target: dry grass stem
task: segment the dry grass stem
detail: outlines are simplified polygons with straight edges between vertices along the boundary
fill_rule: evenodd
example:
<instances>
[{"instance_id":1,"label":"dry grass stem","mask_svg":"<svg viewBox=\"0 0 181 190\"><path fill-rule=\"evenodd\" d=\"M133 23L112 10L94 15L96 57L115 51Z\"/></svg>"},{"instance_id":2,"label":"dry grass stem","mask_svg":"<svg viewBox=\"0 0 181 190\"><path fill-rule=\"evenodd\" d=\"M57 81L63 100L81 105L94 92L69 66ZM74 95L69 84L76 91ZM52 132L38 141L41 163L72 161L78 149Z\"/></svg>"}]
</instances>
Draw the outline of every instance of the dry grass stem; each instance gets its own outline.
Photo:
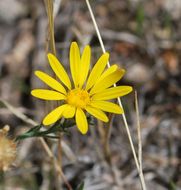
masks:
<instances>
[{"instance_id":1,"label":"dry grass stem","mask_svg":"<svg viewBox=\"0 0 181 190\"><path fill-rule=\"evenodd\" d=\"M140 178L143 178L142 182L143 180L142 188L145 190L146 190L146 185L144 179L143 171L142 166L142 144L141 131L140 120L139 113L138 100L137 91L135 91L135 104L136 112L137 124L137 128L138 144L138 154L139 168L139 172Z\"/></svg>"},{"instance_id":2,"label":"dry grass stem","mask_svg":"<svg viewBox=\"0 0 181 190\"><path fill-rule=\"evenodd\" d=\"M59 134L58 143L57 141L58 147L58 159L60 167L62 167L62 145L61 147L62 136L63 135Z\"/></svg>"},{"instance_id":3,"label":"dry grass stem","mask_svg":"<svg viewBox=\"0 0 181 190\"><path fill-rule=\"evenodd\" d=\"M63 180L66 185L68 189L68 190L72 190L72 188L63 172L62 168L61 168L60 164L54 156L54 155L51 150L47 144L44 140L43 138L39 138L41 143L42 143L43 146L46 152L51 159L56 170Z\"/></svg>"},{"instance_id":4,"label":"dry grass stem","mask_svg":"<svg viewBox=\"0 0 181 190\"><path fill-rule=\"evenodd\" d=\"M47 46L51 48L46 48L51 50L49 51L54 54L56 56L55 38L54 33L54 17L57 15L54 15L54 8L53 1L51 0L45 0L45 5L47 13L48 19L48 41ZM53 161L56 168L58 163L58 168L63 180L69 189L71 189L71 186L66 179L66 178L61 168L62 164L62 151L61 140L62 142L61 133L57 142L58 150L58 162L57 160ZM58 103L57 101L55 106L54 104L53 107L58 105ZM55 78L57 78L56 75Z\"/></svg>"},{"instance_id":5,"label":"dry grass stem","mask_svg":"<svg viewBox=\"0 0 181 190\"><path fill-rule=\"evenodd\" d=\"M140 171L142 171L142 145L141 130L140 122L139 111L138 102L137 91L135 91L135 107L136 111L137 125L137 130L138 144L138 158L140 167Z\"/></svg>"},{"instance_id":6,"label":"dry grass stem","mask_svg":"<svg viewBox=\"0 0 181 190\"><path fill-rule=\"evenodd\" d=\"M111 154L109 140L110 140L111 130L112 126L113 114L109 114L109 122L107 124L104 132L105 132L104 138L104 142L103 147L104 145L103 149L104 147L104 155L106 159L106 161L110 164L108 165L112 165L111 160Z\"/></svg>"},{"instance_id":7,"label":"dry grass stem","mask_svg":"<svg viewBox=\"0 0 181 190\"><path fill-rule=\"evenodd\" d=\"M4 104L5 107L9 109L8 110L12 113L18 118L22 120L26 123L30 125L35 126L39 124L37 123L33 120L29 118L21 112L16 108L14 107L5 100L1 98L0 99L0 103L1 101L3 105Z\"/></svg>"},{"instance_id":8,"label":"dry grass stem","mask_svg":"<svg viewBox=\"0 0 181 190\"><path fill-rule=\"evenodd\" d=\"M42 137L37 138L39 139L45 151L49 157L52 161L55 168L58 173L62 178L64 182L67 186L68 190L72 190L71 186L67 180L60 166L58 161L57 160L54 156L54 155L49 147L45 141ZM33 120L29 118L25 115L19 111L11 105L6 101L2 99L0 99L0 103L1 102L16 116L20 119L24 121L24 122L33 126L35 126L39 124ZM64 149L65 154L66 152L70 153L67 155L71 155L73 157L70 159L75 160L75 156L74 156L72 151L70 149L66 143L61 141L61 143L64 145L62 146L65 150ZM68 147L68 151L66 150Z\"/></svg>"},{"instance_id":9,"label":"dry grass stem","mask_svg":"<svg viewBox=\"0 0 181 190\"><path fill-rule=\"evenodd\" d=\"M124 124L125 126L128 137L130 143L131 149L134 157L135 163L139 174L140 172L140 168L138 160L135 149L132 138L130 132L127 120L125 114L123 113L122 115ZM104 44L98 27L96 20L89 2L89 0L85 0L89 11L90 13L90 15L94 25L98 38L100 44L103 52L104 53L106 52ZM145 184L144 177L139 175L140 177L140 179L143 190L146 190L144 185ZM122 103L120 98L118 98L118 103L121 108L123 108ZM109 62L107 63L108 67L110 67L110 63ZM116 86L116 84L113 85Z\"/></svg>"},{"instance_id":10,"label":"dry grass stem","mask_svg":"<svg viewBox=\"0 0 181 190\"><path fill-rule=\"evenodd\" d=\"M54 37L54 22L53 7L53 1L51 0L44 0L47 13L48 19L48 33L49 31L48 39L50 48L47 49L50 49L51 53L52 53L56 56L55 40Z\"/></svg>"}]
</instances>

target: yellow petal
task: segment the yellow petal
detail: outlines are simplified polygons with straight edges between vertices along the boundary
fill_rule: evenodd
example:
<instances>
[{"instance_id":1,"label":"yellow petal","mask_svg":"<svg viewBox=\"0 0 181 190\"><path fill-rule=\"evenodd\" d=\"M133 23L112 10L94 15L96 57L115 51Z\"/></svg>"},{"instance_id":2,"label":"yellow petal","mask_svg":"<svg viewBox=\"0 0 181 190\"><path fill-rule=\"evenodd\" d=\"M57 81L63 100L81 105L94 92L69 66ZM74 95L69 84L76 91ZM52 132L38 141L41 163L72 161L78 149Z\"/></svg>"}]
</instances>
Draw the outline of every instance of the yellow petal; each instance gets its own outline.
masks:
<instances>
[{"instance_id":1,"label":"yellow petal","mask_svg":"<svg viewBox=\"0 0 181 190\"><path fill-rule=\"evenodd\" d=\"M78 85L79 79L80 59L80 53L79 48L76 42L72 42L71 44L70 51L70 68L72 76L73 81L76 88Z\"/></svg>"},{"instance_id":2,"label":"yellow petal","mask_svg":"<svg viewBox=\"0 0 181 190\"><path fill-rule=\"evenodd\" d=\"M92 96L92 100L108 100L120 97L125 95L131 92L132 91L132 87L128 86L117 86L119 87L114 87L107 89L106 89L101 92L97 93Z\"/></svg>"},{"instance_id":3,"label":"yellow petal","mask_svg":"<svg viewBox=\"0 0 181 190\"><path fill-rule=\"evenodd\" d=\"M56 80L45 73L41 71L35 71L35 75L50 87L54 89L55 90L56 90L64 94L66 94L66 91L64 87L57 81Z\"/></svg>"},{"instance_id":4,"label":"yellow petal","mask_svg":"<svg viewBox=\"0 0 181 190\"><path fill-rule=\"evenodd\" d=\"M33 91L32 89L31 94L37 98L39 98L45 100L64 100L66 98L65 95L62 94L58 92L52 90L40 89L36 89L34 90Z\"/></svg>"},{"instance_id":5,"label":"yellow petal","mask_svg":"<svg viewBox=\"0 0 181 190\"><path fill-rule=\"evenodd\" d=\"M54 123L60 119L62 115L63 110L64 112L65 105L62 105L58 107L50 112L43 120L43 125L50 125Z\"/></svg>"},{"instance_id":6,"label":"yellow petal","mask_svg":"<svg viewBox=\"0 0 181 190\"><path fill-rule=\"evenodd\" d=\"M86 90L88 90L93 86L104 70L108 61L109 57L109 54L108 53L104 53L98 60L92 70L89 76L86 86Z\"/></svg>"},{"instance_id":7,"label":"yellow petal","mask_svg":"<svg viewBox=\"0 0 181 190\"><path fill-rule=\"evenodd\" d=\"M88 106L84 109L86 109L86 111L98 119L105 122L108 122L108 118L104 112L99 109L89 106Z\"/></svg>"},{"instance_id":8,"label":"yellow petal","mask_svg":"<svg viewBox=\"0 0 181 190\"><path fill-rule=\"evenodd\" d=\"M80 67L79 82L79 88L81 88L82 87L84 83L87 78L87 77L89 70L90 66L91 50L90 46L87 45L84 49L83 54L82 52Z\"/></svg>"},{"instance_id":9,"label":"yellow petal","mask_svg":"<svg viewBox=\"0 0 181 190\"><path fill-rule=\"evenodd\" d=\"M46 56L48 56L49 63L52 69L63 84L69 89L71 89L71 83L67 73L62 65L59 61L53 54L50 53Z\"/></svg>"},{"instance_id":10,"label":"yellow petal","mask_svg":"<svg viewBox=\"0 0 181 190\"><path fill-rule=\"evenodd\" d=\"M96 100L98 101L94 100L96 101L92 100L90 105L93 107L100 109L104 111L118 114L122 114L123 113L123 109L119 106L118 105L111 102L106 101L102 101Z\"/></svg>"},{"instance_id":11,"label":"yellow petal","mask_svg":"<svg viewBox=\"0 0 181 190\"><path fill-rule=\"evenodd\" d=\"M77 107L76 114L76 119L75 117L76 121L76 124L79 130L82 134L86 134L88 130L88 126L87 119L85 115L85 114L82 109L78 108Z\"/></svg>"},{"instance_id":12,"label":"yellow petal","mask_svg":"<svg viewBox=\"0 0 181 190\"><path fill-rule=\"evenodd\" d=\"M75 113L75 107L67 104L64 109L63 114L64 117L66 118L70 118L74 117Z\"/></svg>"},{"instance_id":13,"label":"yellow petal","mask_svg":"<svg viewBox=\"0 0 181 190\"><path fill-rule=\"evenodd\" d=\"M115 64L111 66L105 71L103 73L99 78L98 80L102 80L109 75L115 72L118 68L119 67ZM98 82L97 80L96 82Z\"/></svg>"},{"instance_id":14,"label":"yellow petal","mask_svg":"<svg viewBox=\"0 0 181 190\"><path fill-rule=\"evenodd\" d=\"M121 79L125 72L125 70L121 69L117 69L117 70L109 75L108 74L105 78L98 80L98 81L93 87L90 92L90 95L97 93L111 86Z\"/></svg>"}]
</instances>

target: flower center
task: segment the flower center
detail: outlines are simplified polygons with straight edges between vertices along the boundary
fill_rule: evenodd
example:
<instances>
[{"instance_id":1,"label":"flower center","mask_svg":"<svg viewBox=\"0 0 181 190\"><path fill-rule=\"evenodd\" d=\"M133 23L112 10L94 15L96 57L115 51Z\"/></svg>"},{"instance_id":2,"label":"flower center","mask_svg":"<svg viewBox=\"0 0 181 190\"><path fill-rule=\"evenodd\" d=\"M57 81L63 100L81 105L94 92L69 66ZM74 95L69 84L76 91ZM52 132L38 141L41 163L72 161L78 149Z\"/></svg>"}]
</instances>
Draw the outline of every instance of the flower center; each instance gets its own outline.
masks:
<instances>
[{"instance_id":1,"label":"flower center","mask_svg":"<svg viewBox=\"0 0 181 190\"><path fill-rule=\"evenodd\" d=\"M86 90L82 90L78 88L76 89L74 89L70 91L69 92L67 96L67 103L76 107L83 108L87 107L85 106L90 103L90 98L88 92Z\"/></svg>"}]
</instances>

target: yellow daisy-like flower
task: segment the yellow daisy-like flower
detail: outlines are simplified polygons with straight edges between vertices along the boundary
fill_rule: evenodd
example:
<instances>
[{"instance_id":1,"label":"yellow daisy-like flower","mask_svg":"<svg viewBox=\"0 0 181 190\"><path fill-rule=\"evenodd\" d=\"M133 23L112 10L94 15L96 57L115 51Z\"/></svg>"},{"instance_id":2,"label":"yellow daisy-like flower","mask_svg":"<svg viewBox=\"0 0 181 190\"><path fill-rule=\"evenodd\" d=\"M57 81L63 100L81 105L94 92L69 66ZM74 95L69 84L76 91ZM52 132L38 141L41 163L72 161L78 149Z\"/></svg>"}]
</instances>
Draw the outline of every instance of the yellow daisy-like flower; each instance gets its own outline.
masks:
<instances>
[{"instance_id":1,"label":"yellow daisy-like flower","mask_svg":"<svg viewBox=\"0 0 181 190\"><path fill-rule=\"evenodd\" d=\"M36 97L45 100L59 100L62 102L60 106L51 111L43 120L43 125L50 125L56 122L62 117L67 118L71 118L75 117L76 124L78 128L82 134L86 134L88 130L88 125L85 111L92 115L101 121L108 122L108 118L104 112L109 112L119 114L123 113L123 110L117 105L107 100L109 100L126 95L127 94L132 91L132 87L128 86L121 86L113 87L113 84L121 79L125 72L123 69L119 69L117 65L113 65L109 68L105 69L109 58L109 54L105 53L100 57L90 73L89 72L90 68L91 50L90 46L87 45L84 49L82 55L80 55L79 47L76 42L72 42L70 49L70 69L72 77L73 85L67 73L62 65L54 55L49 53L48 56L49 63L52 69L61 83L45 73L41 71L36 71L35 74L37 77L54 90L40 89L35 89L31 91L31 94Z\"/></svg>"}]
</instances>

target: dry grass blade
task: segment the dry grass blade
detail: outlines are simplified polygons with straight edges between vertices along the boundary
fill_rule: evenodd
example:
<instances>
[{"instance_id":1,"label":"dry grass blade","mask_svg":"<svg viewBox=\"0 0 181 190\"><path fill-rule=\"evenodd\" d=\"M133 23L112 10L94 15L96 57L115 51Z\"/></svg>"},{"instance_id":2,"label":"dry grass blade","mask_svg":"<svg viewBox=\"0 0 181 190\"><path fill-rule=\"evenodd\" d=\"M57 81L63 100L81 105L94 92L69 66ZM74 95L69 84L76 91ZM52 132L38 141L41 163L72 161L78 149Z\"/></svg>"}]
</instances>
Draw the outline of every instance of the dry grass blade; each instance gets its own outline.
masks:
<instances>
[{"instance_id":1,"label":"dry grass blade","mask_svg":"<svg viewBox=\"0 0 181 190\"><path fill-rule=\"evenodd\" d=\"M141 174L139 174L142 179L144 177L143 173L142 164L142 144L141 131L140 120L139 113L138 102L137 91L135 91L135 104L136 112L137 124L137 128L138 144L138 153L139 169L139 173ZM142 188L146 190L146 187L144 179L143 181Z\"/></svg>"},{"instance_id":2,"label":"dry grass blade","mask_svg":"<svg viewBox=\"0 0 181 190\"><path fill-rule=\"evenodd\" d=\"M53 11L53 17L55 18L57 15L61 4L62 0L54 0Z\"/></svg>"},{"instance_id":3,"label":"dry grass blade","mask_svg":"<svg viewBox=\"0 0 181 190\"><path fill-rule=\"evenodd\" d=\"M49 50L50 49L50 52L54 54L56 56L55 40L54 33L54 19L57 13L55 11L55 7L54 9L55 2L54 5L52 0L45 0L45 5L47 13L48 19L48 41L47 45L49 48L46 48ZM62 147L61 143L62 139L61 138L61 133L60 135L57 143L58 145L58 160L57 164L59 164L59 168L61 168L62 162ZM71 190L71 186L70 186L63 173L62 177L66 184L69 190L70 188ZM55 103L58 105L58 102ZM60 169L62 172L62 173L64 172ZM57 10L56 10L57 12L59 11Z\"/></svg>"},{"instance_id":4,"label":"dry grass blade","mask_svg":"<svg viewBox=\"0 0 181 190\"><path fill-rule=\"evenodd\" d=\"M141 131L140 120L139 113L138 102L137 91L135 91L135 107L136 111L137 125L137 129L138 143L138 158L140 167L140 171L142 171L142 146Z\"/></svg>"},{"instance_id":5,"label":"dry grass blade","mask_svg":"<svg viewBox=\"0 0 181 190\"><path fill-rule=\"evenodd\" d=\"M43 147L48 155L53 161L54 166L58 172L61 176L67 186L68 188L69 186L69 190L71 190L71 188L67 180L66 179L65 175L64 175L62 170L59 165L57 160L54 156L51 150L45 141L41 136L39 139L42 144ZM15 116L24 121L24 122L33 126L38 125L38 123L33 120L29 118L25 115L15 108L10 104L6 101L0 98L0 102L6 106L9 111L13 113ZM71 150L68 146L64 141L61 141L62 147L63 150L67 157L68 157L72 160L71 161L75 162L76 158L72 151Z\"/></svg>"},{"instance_id":6,"label":"dry grass blade","mask_svg":"<svg viewBox=\"0 0 181 190\"><path fill-rule=\"evenodd\" d=\"M130 132L126 117L124 113L122 115L126 130L130 144L131 148L134 158L137 169L139 174L140 174L140 168L138 160L135 149L132 138ZM94 25L98 38L100 44L103 52L104 53L106 52L104 44L98 27L96 20L89 2L89 0L85 0L89 11L90 13L90 15ZM144 176L139 175L141 183L143 190L146 190L146 185L145 187L144 183L145 185ZM118 98L118 102L119 106L123 109L122 103L120 99L121 98ZM110 63L109 62L107 63L108 67L110 67ZM116 86L116 84L113 85Z\"/></svg>"},{"instance_id":7,"label":"dry grass blade","mask_svg":"<svg viewBox=\"0 0 181 190\"><path fill-rule=\"evenodd\" d=\"M51 0L44 0L47 13L48 17L48 39L51 53L52 53L56 56L55 40L54 37L54 21L53 6L53 1ZM49 49L48 47L47 49Z\"/></svg>"},{"instance_id":8,"label":"dry grass blade","mask_svg":"<svg viewBox=\"0 0 181 190\"><path fill-rule=\"evenodd\" d=\"M34 126L38 125L38 123L37 123L31 119L29 118L18 110L18 109L14 107L6 101L0 98L0 102L2 102L5 106L5 107L9 109L9 111L13 113L16 117L22 120L26 123L31 125Z\"/></svg>"}]
</instances>

